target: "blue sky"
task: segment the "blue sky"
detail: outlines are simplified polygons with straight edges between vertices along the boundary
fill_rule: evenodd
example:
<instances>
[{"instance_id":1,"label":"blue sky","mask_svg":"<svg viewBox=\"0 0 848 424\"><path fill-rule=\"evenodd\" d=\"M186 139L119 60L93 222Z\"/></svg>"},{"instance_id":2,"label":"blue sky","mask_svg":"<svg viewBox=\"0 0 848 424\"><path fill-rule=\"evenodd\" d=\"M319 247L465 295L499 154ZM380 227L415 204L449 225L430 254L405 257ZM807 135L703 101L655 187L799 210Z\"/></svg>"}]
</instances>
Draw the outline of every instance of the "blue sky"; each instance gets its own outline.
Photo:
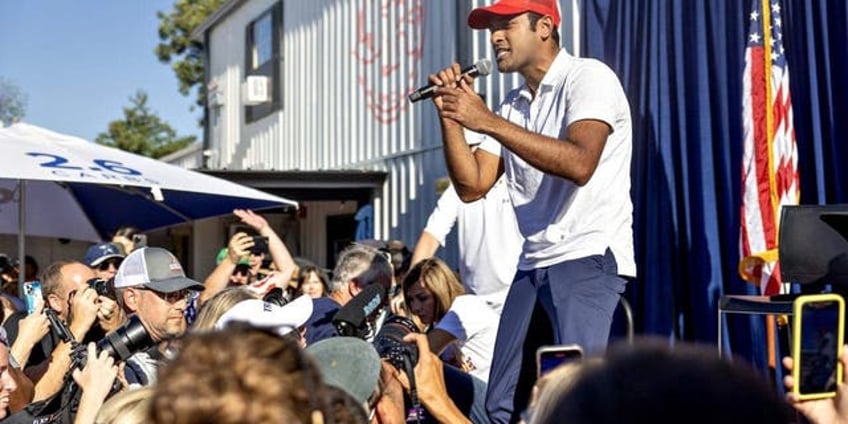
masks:
<instances>
[{"instance_id":1,"label":"blue sky","mask_svg":"<svg viewBox=\"0 0 848 424\"><path fill-rule=\"evenodd\" d=\"M170 11L174 0L0 0L0 76L18 86L29 97L25 122L91 140L106 130L110 121L123 118L123 108L130 104L129 97L140 89L148 92L148 106L182 135L196 135L200 138L202 131L197 125L201 110L189 111L194 99L179 94L177 80L169 65L160 63L153 51L158 42L156 10Z\"/></svg>"}]
</instances>

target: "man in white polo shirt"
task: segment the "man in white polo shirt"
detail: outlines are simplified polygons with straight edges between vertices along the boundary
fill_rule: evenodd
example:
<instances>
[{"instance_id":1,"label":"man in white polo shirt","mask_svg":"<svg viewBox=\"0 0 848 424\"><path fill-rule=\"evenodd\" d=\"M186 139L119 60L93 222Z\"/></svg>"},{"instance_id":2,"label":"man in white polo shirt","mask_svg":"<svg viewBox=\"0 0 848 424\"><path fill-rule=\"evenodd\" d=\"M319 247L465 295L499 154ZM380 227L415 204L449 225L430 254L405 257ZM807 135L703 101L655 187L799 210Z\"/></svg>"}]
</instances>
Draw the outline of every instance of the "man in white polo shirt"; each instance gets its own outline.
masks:
<instances>
[{"instance_id":1,"label":"man in white polo shirt","mask_svg":"<svg viewBox=\"0 0 848 424\"><path fill-rule=\"evenodd\" d=\"M504 305L489 382L486 407L493 422L515 422L526 405L535 377L533 351L543 344L577 343L590 353L600 353L606 348L612 317L626 282L624 276L635 276L632 228L632 204L630 199L631 121L628 101L615 74L599 61L573 57L559 47L558 27L560 18L556 0L499 0L490 6L474 9L467 18L471 29L488 29L500 73L517 72L524 77L524 84L508 94L495 115L472 89L470 76L458 81L460 66L455 64L429 79L440 86L433 101L440 115L447 168L461 200L472 201L486 194L501 175L505 173L517 220L525 242L517 273ZM485 134L487 138L473 154L462 136L465 129Z\"/></svg>"}]
</instances>

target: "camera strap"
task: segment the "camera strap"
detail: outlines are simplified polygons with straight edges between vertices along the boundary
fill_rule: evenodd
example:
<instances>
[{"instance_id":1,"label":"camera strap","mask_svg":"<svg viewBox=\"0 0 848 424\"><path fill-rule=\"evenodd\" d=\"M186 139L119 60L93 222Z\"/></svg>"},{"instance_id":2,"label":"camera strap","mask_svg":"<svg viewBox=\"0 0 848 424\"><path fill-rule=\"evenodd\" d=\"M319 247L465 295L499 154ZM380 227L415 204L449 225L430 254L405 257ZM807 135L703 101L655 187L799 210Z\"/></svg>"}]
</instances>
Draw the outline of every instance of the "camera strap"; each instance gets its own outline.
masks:
<instances>
[{"instance_id":1,"label":"camera strap","mask_svg":"<svg viewBox=\"0 0 848 424\"><path fill-rule=\"evenodd\" d=\"M410 423L410 419L414 419L416 423L420 424L423 414L423 409L420 403L417 392L417 387L414 370L414 366L409 355L403 355L405 371L408 378L410 386L409 396L413 407L408 412L406 421Z\"/></svg>"}]
</instances>

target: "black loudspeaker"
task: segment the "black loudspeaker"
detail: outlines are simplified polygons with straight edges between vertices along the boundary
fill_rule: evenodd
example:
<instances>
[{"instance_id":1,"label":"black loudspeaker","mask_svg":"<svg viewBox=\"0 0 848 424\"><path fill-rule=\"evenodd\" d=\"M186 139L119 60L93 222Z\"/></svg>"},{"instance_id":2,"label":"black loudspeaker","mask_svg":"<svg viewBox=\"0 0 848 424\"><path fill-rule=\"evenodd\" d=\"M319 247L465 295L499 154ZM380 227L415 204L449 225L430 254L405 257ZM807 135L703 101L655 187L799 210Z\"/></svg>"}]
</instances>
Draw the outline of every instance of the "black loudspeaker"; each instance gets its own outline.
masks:
<instances>
[{"instance_id":1,"label":"black loudspeaker","mask_svg":"<svg viewBox=\"0 0 848 424\"><path fill-rule=\"evenodd\" d=\"M800 205L798 206L784 206L781 213L778 256L779 254L781 279L785 282L804 284L828 284L848 290L848 205Z\"/></svg>"}]
</instances>

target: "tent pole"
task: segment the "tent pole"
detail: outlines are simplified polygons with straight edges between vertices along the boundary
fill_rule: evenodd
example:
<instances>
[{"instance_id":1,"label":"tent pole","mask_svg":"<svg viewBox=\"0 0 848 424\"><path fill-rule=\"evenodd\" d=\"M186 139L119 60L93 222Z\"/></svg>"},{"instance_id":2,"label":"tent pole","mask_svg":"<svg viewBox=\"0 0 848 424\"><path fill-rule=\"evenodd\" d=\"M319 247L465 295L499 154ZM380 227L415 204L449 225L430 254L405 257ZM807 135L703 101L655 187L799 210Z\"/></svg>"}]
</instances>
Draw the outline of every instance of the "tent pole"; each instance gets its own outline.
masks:
<instances>
[{"instance_id":1,"label":"tent pole","mask_svg":"<svg viewBox=\"0 0 848 424\"><path fill-rule=\"evenodd\" d=\"M25 211L26 195L26 181L21 179L18 180L19 208L18 214L19 221L18 244L18 249L19 253L18 258L19 279L18 288L18 294L23 300L24 296L23 289L23 284L25 281L26 264L25 257L25 239L26 217Z\"/></svg>"}]
</instances>

